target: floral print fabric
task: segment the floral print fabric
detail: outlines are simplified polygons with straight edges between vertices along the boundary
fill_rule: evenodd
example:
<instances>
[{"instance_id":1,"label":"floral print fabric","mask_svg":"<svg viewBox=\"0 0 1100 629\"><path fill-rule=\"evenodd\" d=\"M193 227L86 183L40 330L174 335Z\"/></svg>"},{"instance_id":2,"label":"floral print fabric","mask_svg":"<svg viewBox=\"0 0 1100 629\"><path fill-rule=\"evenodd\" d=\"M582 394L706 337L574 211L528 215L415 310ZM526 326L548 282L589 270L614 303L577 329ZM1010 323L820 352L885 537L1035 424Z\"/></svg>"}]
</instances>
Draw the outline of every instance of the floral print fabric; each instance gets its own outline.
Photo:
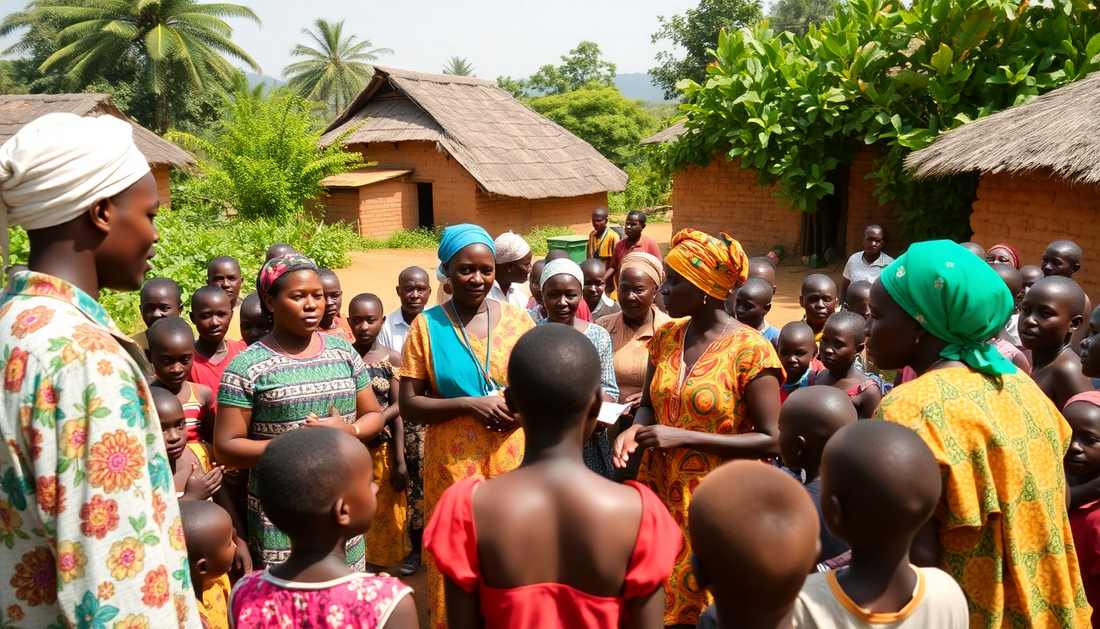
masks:
<instances>
[{"instance_id":1,"label":"floral print fabric","mask_svg":"<svg viewBox=\"0 0 1100 629\"><path fill-rule=\"evenodd\" d=\"M270 575L268 570L251 572L240 579L231 594L230 614L233 626L239 629L283 629L289 627L297 629L375 629L384 626L400 600L413 591L398 579L386 576L356 573L343 578L321 583L306 583L282 580Z\"/></svg>"},{"instance_id":2,"label":"floral print fabric","mask_svg":"<svg viewBox=\"0 0 1100 629\"><path fill-rule=\"evenodd\" d=\"M142 371L143 357L135 344L119 332L101 305L73 285L48 275L26 272L16 275L9 290L0 297L0 348L4 361L3 402L0 411L0 545L0 625L6 629L81 627L96 628L201 627L192 589L178 509L158 421Z\"/></svg>"}]
</instances>

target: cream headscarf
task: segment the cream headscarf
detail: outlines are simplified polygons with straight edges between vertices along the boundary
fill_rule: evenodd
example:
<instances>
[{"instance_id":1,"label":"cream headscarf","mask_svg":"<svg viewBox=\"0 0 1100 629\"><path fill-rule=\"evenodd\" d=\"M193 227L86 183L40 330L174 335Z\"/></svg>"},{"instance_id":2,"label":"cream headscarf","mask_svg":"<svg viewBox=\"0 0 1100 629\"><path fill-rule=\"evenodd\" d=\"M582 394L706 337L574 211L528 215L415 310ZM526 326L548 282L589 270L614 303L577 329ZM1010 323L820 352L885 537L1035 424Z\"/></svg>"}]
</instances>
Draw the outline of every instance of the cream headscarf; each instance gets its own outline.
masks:
<instances>
[{"instance_id":1,"label":"cream headscarf","mask_svg":"<svg viewBox=\"0 0 1100 629\"><path fill-rule=\"evenodd\" d=\"M497 237L494 242L494 247L496 254L495 260L497 264L505 264L518 261L527 256L531 251L529 244L520 236L510 231L508 231Z\"/></svg>"},{"instance_id":2,"label":"cream headscarf","mask_svg":"<svg viewBox=\"0 0 1100 629\"><path fill-rule=\"evenodd\" d=\"M130 124L112 116L82 117L68 113L50 113L29 123L0 147L0 244L4 265L8 262L8 226L22 226L28 230L43 229L68 222L87 210L96 200L118 195L151 171L147 160L134 144Z\"/></svg>"}]
</instances>

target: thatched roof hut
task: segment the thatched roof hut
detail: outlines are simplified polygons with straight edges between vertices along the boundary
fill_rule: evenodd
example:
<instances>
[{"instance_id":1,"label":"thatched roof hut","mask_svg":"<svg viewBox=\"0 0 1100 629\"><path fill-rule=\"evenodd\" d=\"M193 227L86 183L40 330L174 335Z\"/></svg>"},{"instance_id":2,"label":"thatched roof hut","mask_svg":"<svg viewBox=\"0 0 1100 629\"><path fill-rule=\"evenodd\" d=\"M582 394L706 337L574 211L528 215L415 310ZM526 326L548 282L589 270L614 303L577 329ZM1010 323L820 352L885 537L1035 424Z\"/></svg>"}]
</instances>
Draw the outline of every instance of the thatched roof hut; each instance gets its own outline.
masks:
<instances>
[{"instance_id":1,"label":"thatched roof hut","mask_svg":"<svg viewBox=\"0 0 1100 629\"><path fill-rule=\"evenodd\" d=\"M1070 183L1100 184L1100 71L1081 80L1052 91L1029 102L974 121L942 135L930 146L909 155L905 162L917 178L938 177L968 172L1020 174L1030 172L1049 172Z\"/></svg>"},{"instance_id":2,"label":"thatched roof hut","mask_svg":"<svg viewBox=\"0 0 1100 629\"><path fill-rule=\"evenodd\" d=\"M641 145L648 145L673 142L679 139L684 133L686 129L686 119L683 119L641 141Z\"/></svg>"},{"instance_id":3,"label":"thatched roof hut","mask_svg":"<svg viewBox=\"0 0 1100 629\"><path fill-rule=\"evenodd\" d=\"M71 113L81 116L91 116L112 115L131 124L135 143L152 166L184 167L195 163L193 158L184 150L134 122L115 105L107 94L83 93L79 94L60 94L0 95L0 144L5 142L25 125L41 116L51 113Z\"/></svg>"},{"instance_id":4,"label":"thatched roof hut","mask_svg":"<svg viewBox=\"0 0 1100 629\"><path fill-rule=\"evenodd\" d=\"M329 126L320 142L327 145L349 129L362 125L345 140L346 144L371 144L389 142L422 141L432 142L452 156L474 177L482 189L489 194L530 199L577 196L625 189L627 176L591 146L554 122L537 113L488 80L461 76L428 74L377 66L373 79L347 110Z\"/></svg>"}]
</instances>

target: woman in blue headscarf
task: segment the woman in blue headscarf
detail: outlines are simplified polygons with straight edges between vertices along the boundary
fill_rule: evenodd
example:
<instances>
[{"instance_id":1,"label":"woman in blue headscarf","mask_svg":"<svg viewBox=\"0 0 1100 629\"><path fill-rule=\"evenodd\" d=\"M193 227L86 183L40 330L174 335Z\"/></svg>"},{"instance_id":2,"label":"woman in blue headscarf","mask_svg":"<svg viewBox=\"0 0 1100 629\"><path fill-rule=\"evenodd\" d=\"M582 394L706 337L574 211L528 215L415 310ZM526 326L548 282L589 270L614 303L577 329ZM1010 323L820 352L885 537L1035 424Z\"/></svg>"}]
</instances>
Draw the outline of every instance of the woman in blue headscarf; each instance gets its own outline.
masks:
<instances>
[{"instance_id":1,"label":"woman in blue headscarf","mask_svg":"<svg viewBox=\"0 0 1100 629\"><path fill-rule=\"evenodd\" d=\"M474 476L490 478L519 467L524 449L524 435L502 398L510 352L517 339L535 326L525 309L486 299L493 284L496 265L493 240L483 228L465 223L446 228L439 249L440 269L452 286L453 298L424 312L413 321L407 336L400 373L400 401L403 420L426 425L423 476L426 519L430 518L442 493L453 484ZM445 627L442 578L429 555L428 560L431 627Z\"/></svg>"}]
</instances>

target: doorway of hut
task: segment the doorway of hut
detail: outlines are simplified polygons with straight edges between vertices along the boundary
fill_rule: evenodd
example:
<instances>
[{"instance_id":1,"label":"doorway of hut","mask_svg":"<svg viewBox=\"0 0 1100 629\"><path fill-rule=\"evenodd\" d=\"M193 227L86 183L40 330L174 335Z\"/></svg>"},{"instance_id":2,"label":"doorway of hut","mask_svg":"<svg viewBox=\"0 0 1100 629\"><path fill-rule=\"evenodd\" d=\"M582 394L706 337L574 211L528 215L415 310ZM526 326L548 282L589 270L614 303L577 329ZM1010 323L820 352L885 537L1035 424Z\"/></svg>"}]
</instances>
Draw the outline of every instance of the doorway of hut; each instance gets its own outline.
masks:
<instances>
[{"instance_id":1,"label":"doorway of hut","mask_svg":"<svg viewBox=\"0 0 1100 629\"><path fill-rule=\"evenodd\" d=\"M434 228L434 214L433 189L431 183L417 183L418 221L418 226L430 229Z\"/></svg>"},{"instance_id":2,"label":"doorway of hut","mask_svg":"<svg viewBox=\"0 0 1100 629\"><path fill-rule=\"evenodd\" d=\"M810 268L820 268L843 257L846 250L845 237L849 198L848 191L850 169L849 165L841 165L829 172L825 180L833 185L833 192L819 200L816 212L812 213L804 212L802 216L800 257Z\"/></svg>"}]
</instances>

